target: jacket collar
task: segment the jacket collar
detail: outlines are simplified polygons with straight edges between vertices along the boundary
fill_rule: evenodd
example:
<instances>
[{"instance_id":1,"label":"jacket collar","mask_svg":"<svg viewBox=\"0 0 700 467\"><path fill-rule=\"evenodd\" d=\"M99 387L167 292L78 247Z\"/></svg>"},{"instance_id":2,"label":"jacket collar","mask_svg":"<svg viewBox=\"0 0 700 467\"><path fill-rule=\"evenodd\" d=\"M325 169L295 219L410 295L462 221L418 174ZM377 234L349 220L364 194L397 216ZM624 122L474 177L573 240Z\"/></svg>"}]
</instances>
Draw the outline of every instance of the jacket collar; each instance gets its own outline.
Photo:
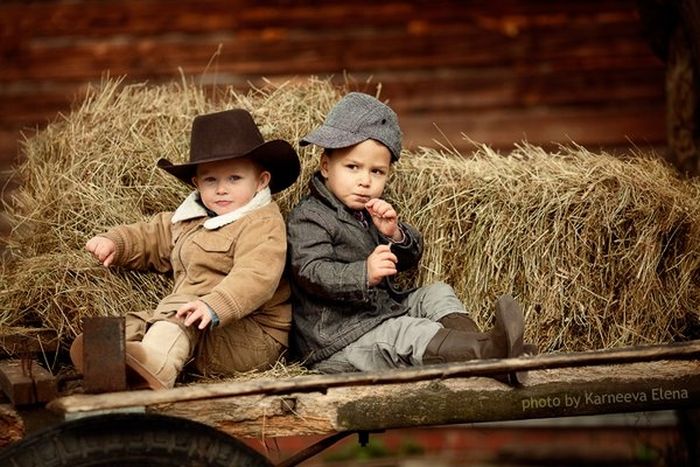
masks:
<instances>
[{"instance_id":1,"label":"jacket collar","mask_svg":"<svg viewBox=\"0 0 700 467\"><path fill-rule=\"evenodd\" d=\"M329 206L336 210L350 213L348 208L332 193L328 189L320 172L317 170L311 178L309 185L310 190L313 195Z\"/></svg>"},{"instance_id":2,"label":"jacket collar","mask_svg":"<svg viewBox=\"0 0 700 467\"><path fill-rule=\"evenodd\" d=\"M354 225L359 222L353 211L346 206L328 189L320 172L318 170L311 178L309 185L310 190L313 196L336 211L339 217L345 221Z\"/></svg>"},{"instance_id":3,"label":"jacket collar","mask_svg":"<svg viewBox=\"0 0 700 467\"><path fill-rule=\"evenodd\" d=\"M245 205L235 210L220 216L209 217L206 208L201 203L199 194L196 190L188 196L175 211L171 219L172 224L183 221L204 217L209 218L203 223L203 227L208 230L214 230L229 224L243 217L249 213L268 204L272 201L270 189L266 188L259 192Z\"/></svg>"}]
</instances>

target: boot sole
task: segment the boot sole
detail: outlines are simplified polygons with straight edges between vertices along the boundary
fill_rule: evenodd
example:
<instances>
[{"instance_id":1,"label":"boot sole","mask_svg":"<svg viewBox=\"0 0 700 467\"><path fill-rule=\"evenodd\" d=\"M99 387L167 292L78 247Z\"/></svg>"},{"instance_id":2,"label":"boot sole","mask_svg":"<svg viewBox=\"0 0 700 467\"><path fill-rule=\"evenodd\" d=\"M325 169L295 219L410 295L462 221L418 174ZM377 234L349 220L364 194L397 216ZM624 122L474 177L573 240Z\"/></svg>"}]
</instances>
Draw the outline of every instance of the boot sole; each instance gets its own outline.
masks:
<instances>
[{"instance_id":1,"label":"boot sole","mask_svg":"<svg viewBox=\"0 0 700 467\"><path fill-rule=\"evenodd\" d=\"M496 305L496 318L501 324L505 330L508 347L507 358L513 358L522 356L525 353L523 340L524 334L524 317L519 305L511 295L504 295L498 298ZM512 372L504 375L507 383L514 386L520 386L524 384L527 378L527 372ZM496 379L502 380L500 377Z\"/></svg>"}]
</instances>

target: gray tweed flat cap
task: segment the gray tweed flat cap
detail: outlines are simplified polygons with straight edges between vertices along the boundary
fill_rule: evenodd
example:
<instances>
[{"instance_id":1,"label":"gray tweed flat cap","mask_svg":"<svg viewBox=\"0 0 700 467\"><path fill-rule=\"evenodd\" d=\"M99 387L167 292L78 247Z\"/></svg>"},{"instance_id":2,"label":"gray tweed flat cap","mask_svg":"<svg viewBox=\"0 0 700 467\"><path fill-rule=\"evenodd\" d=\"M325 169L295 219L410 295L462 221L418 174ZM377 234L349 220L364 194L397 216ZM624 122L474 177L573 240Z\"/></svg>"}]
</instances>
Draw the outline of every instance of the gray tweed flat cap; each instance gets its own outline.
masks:
<instances>
[{"instance_id":1,"label":"gray tweed flat cap","mask_svg":"<svg viewBox=\"0 0 700 467\"><path fill-rule=\"evenodd\" d=\"M397 161L400 157L402 136L396 113L389 107L370 95L357 92L352 92L347 94L331 109L324 123L299 141L301 146L312 144L328 149L336 149L348 147L369 139L377 140L383 144L389 149L393 161Z\"/></svg>"}]
</instances>

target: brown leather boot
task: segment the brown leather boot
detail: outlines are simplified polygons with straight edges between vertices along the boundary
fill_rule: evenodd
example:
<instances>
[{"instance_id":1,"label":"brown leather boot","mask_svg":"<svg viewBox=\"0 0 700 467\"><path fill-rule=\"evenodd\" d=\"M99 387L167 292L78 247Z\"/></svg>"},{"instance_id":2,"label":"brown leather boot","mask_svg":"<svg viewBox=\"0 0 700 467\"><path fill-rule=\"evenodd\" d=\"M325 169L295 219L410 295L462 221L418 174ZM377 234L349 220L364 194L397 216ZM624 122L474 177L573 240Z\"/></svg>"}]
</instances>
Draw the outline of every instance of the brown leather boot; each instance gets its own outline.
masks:
<instances>
[{"instance_id":1,"label":"brown leather boot","mask_svg":"<svg viewBox=\"0 0 700 467\"><path fill-rule=\"evenodd\" d=\"M439 323L443 325L444 328L450 329L454 329L469 332L481 332L474 320L465 313L451 313L438 320ZM525 342L523 345L523 355L528 356L532 356L538 354L538 348L536 344L529 343Z\"/></svg>"},{"instance_id":2,"label":"brown leather boot","mask_svg":"<svg viewBox=\"0 0 700 467\"><path fill-rule=\"evenodd\" d=\"M186 334L177 324L167 321L158 321L151 326L145 334L142 342L126 342L126 365L143 378L152 390L173 388L177 377L187 361L190 353L190 343Z\"/></svg>"},{"instance_id":3,"label":"brown leather boot","mask_svg":"<svg viewBox=\"0 0 700 467\"><path fill-rule=\"evenodd\" d=\"M536 346L523 343L524 325L524 317L519 305L511 295L503 295L497 300L496 307L496 318L498 327L498 317L500 316L512 319L510 332L505 332L508 336L508 349L507 358L513 358L522 356L527 352L536 352ZM494 375L494 379L513 386L520 386L524 384L527 378L527 371L513 372L505 374ZM517 326L513 325L517 322Z\"/></svg>"},{"instance_id":4,"label":"brown leather boot","mask_svg":"<svg viewBox=\"0 0 700 467\"><path fill-rule=\"evenodd\" d=\"M496 323L493 332L498 334L499 338L504 338L507 346L507 352L505 357L510 358L521 356L524 352L523 348L524 322L524 317L519 305L511 295L502 295L497 300L495 312Z\"/></svg>"},{"instance_id":5,"label":"brown leather boot","mask_svg":"<svg viewBox=\"0 0 700 467\"><path fill-rule=\"evenodd\" d=\"M481 332L474 320L466 313L462 313L454 312L456 313L451 313L439 319L438 322L443 325L444 328L450 329L454 329L469 332Z\"/></svg>"},{"instance_id":6,"label":"brown leather boot","mask_svg":"<svg viewBox=\"0 0 700 467\"><path fill-rule=\"evenodd\" d=\"M523 354L523 344L524 322L523 315L517 303L512 297L506 295L499 298L496 305L495 317L496 321L494 328L490 331L485 333L477 332L467 332L454 329L440 329L428 344L423 356L423 364L429 364L464 361L476 359L505 358L517 357ZM496 379L505 379L511 384L517 384L521 382L516 374L511 374Z\"/></svg>"},{"instance_id":7,"label":"brown leather boot","mask_svg":"<svg viewBox=\"0 0 700 467\"><path fill-rule=\"evenodd\" d=\"M422 358L423 364L432 364L452 362L461 362L475 359L486 358L497 358L497 356L482 357L482 355L489 354L494 347L490 342L492 338L488 333L482 333L466 332L454 329L440 328L430 341L427 346Z\"/></svg>"}]
</instances>

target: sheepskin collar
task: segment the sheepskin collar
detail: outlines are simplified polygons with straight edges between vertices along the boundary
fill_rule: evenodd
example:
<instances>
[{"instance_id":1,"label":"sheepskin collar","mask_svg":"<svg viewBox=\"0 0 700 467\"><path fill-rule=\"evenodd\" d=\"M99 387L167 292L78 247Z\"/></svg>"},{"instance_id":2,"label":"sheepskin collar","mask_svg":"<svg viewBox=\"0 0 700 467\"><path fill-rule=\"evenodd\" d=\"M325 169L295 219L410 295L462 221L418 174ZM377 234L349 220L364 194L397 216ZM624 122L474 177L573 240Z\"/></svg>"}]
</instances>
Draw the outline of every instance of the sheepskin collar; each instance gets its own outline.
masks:
<instances>
[{"instance_id":1,"label":"sheepskin collar","mask_svg":"<svg viewBox=\"0 0 700 467\"><path fill-rule=\"evenodd\" d=\"M208 218L204 223L203 227L208 230L214 230L236 221L251 212L268 204L272 201L270 189L266 187L255 195L247 204L235 210L223 215ZM195 190L184 200L174 213L171 220L173 224L183 221L203 217L208 217L207 211L201 203L199 193Z\"/></svg>"}]
</instances>

